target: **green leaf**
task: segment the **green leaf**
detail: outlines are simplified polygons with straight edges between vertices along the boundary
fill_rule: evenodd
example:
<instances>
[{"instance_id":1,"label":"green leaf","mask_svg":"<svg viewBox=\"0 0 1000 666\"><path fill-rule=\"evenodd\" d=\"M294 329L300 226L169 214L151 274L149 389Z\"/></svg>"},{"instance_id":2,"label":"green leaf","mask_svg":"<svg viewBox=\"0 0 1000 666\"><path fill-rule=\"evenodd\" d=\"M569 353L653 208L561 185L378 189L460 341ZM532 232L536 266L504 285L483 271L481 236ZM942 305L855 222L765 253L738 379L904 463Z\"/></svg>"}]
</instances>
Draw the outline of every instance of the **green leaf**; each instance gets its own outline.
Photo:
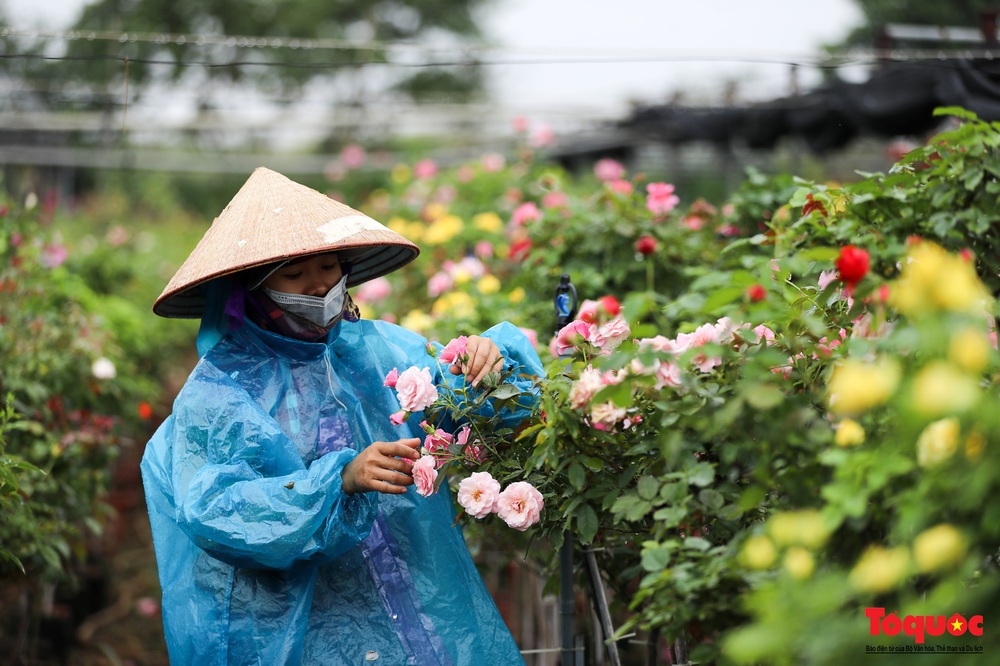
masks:
<instances>
[{"instance_id":1,"label":"green leaf","mask_svg":"<svg viewBox=\"0 0 1000 666\"><path fill-rule=\"evenodd\" d=\"M715 475L713 467L707 463L697 463L688 473L688 481L692 484L701 487L705 487L709 485L713 482Z\"/></svg>"},{"instance_id":2,"label":"green leaf","mask_svg":"<svg viewBox=\"0 0 1000 666\"><path fill-rule=\"evenodd\" d=\"M651 500L659 493L660 485L659 481L655 477L649 476L642 476L638 482L638 492L641 497L646 500Z\"/></svg>"},{"instance_id":3,"label":"green leaf","mask_svg":"<svg viewBox=\"0 0 1000 666\"><path fill-rule=\"evenodd\" d=\"M739 508L744 512L757 507L764 501L765 495L765 491L758 486L751 486L742 493L738 502Z\"/></svg>"},{"instance_id":4,"label":"green leaf","mask_svg":"<svg viewBox=\"0 0 1000 666\"><path fill-rule=\"evenodd\" d=\"M637 521L643 519L653 508L651 503L644 500L636 499L633 505L629 507L625 515L627 520L632 521Z\"/></svg>"},{"instance_id":5,"label":"green leaf","mask_svg":"<svg viewBox=\"0 0 1000 666\"><path fill-rule=\"evenodd\" d=\"M512 384L502 384L488 395L491 399L504 400L512 398L521 395L522 391Z\"/></svg>"},{"instance_id":6,"label":"green leaf","mask_svg":"<svg viewBox=\"0 0 1000 666\"><path fill-rule=\"evenodd\" d=\"M836 248L828 247L813 247L804 250L798 254L799 257L808 261L831 263L838 257L840 251Z\"/></svg>"},{"instance_id":7,"label":"green leaf","mask_svg":"<svg viewBox=\"0 0 1000 666\"><path fill-rule=\"evenodd\" d=\"M742 384L741 393L746 402L757 409L764 410L772 409L782 403L785 397L783 391L775 384L768 382L750 382Z\"/></svg>"},{"instance_id":8,"label":"green leaf","mask_svg":"<svg viewBox=\"0 0 1000 666\"><path fill-rule=\"evenodd\" d=\"M587 544L591 543L596 535L599 524L597 515L594 509L588 504L584 504L580 508L576 515L576 519L578 534L582 543Z\"/></svg>"},{"instance_id":9,"label":"green leaf","mask_svg":"<svg viewBox=\"0 0 1000 666\"><path fill-rule=\"evenodd\" d=\"M704 306L705 312L712 312L739 299L744 294L744 287L729 287L716 290L706 299Z\"/></svg>"},{"instance_id":10,"label":"green leaf","mask_svg":"<svg viewBox=\"0 0 1000 666\"><path fill-rule=\"evenodd\" d=\"M706 540L699 537L687 537L682 543L684 547L702 551L707 550L712 545Z\"/></svg>"},{"instance_id":11,"label":"green leaf","mask_svg":"<svg viewBox=\"0 0 1000 666\"><path fill-rule=\"evenodd\" d=\"M654 520L662 524L663 527L673 527L679 524L687 515L687 509L683 506L671 506L658 509L653 515Z\"/></svg>"},{"instance_id":12,"label":"green leaf","mask_svg":"<svg viewBox=\"0 0 1000 666\"><path fill-rule=\"evenodd\" d=\"M567 471L568 478L571 485L577 490L582 490L586 482L586 472L583 466L574 460L570 465Z\"/></svg>"},{"instance_id":13,"label":"green leaf","mask_svg":"<svg viewBox=\"0 0 1000 666\"><path fill-rule=\"evenodd\" d=\"M661 546L649 548L649 547L643 549L641 557L642 566L645 571L652 573L660 572L668 567L671 559L671 549Z\"/></svg>"},{"instance_id":14,"label":"green leaf","mask_svg":"<svg viewBox=\"0 0 1000 666\"><path fill-rule=\"evenodd\" d=\"M934 109L933 114L935 116L954 116L960 119L970 121L978 120L978 116L973 112L957 106L951 106L947 107L939 107Z\"/></svg>"},{"instance_id":15,"label":"green leaf","mask_svg":"<svg viewBox=\"0 0 1000 666\"><path fill-rule=\"evenodd\" d=\"M713 511L718 511L725 503L725 499L721 493L713 489L705 489L699 492L698 498L700 502Z\"/></svg>"}]
</instances>

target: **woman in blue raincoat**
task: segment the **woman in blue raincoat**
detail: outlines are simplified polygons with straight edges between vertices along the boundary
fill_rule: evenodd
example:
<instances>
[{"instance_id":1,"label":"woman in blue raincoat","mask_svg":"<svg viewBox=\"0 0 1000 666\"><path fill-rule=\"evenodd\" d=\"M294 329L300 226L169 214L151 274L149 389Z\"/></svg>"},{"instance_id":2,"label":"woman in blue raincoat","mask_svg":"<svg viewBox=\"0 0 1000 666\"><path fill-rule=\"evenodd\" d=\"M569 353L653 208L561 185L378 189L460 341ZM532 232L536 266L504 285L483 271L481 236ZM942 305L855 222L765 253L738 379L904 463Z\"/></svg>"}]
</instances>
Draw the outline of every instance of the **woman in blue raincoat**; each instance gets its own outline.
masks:
<instances>
[{"instance_id":1,"label":"woman in blue raincoat","mask_svg":"<svg viewBox=\"0 0 1000 666\"><path fill-rule=\"evenodd\" d=\"M256 170L215 222L154 304L154 313L169 317L200 317L199 361L175 401L173 412L149 441L141 466L162 591L165 634L172 664L415 664L522 664L520 653L470 558L447 492L424 498L414 491L408 469L420 446L419 414L396 427L389 417L401 407L382 381L392 368L429 367L437 383L477 382L492 369L517 369L526 391L542 368L533 348L517 328L504 323L469 339L468 360L441 374L424 338L386 322L361 320L345 289L401 267L416 257L417 247L374 220L263 167ZM532 405L524 403L505 415L512 424L525 417Z\"/></svg>"}]
</instances>

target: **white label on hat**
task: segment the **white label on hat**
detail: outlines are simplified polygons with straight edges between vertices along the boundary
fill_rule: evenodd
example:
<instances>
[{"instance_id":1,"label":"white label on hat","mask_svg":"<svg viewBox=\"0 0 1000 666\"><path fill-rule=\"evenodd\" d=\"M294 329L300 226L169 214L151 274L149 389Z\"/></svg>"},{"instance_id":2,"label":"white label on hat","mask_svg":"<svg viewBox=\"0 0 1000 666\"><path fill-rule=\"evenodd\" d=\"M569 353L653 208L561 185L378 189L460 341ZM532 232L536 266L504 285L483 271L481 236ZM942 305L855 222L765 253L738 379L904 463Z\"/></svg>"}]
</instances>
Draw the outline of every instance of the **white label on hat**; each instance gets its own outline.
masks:
<instances>
[{"instance_id":1,"label":"white label on hat","mask_svg":"<svg viewBox=\"0 0 1000 666\"><path fill-rule=\"evenodd\" d=\"M316 228L315 230L323 235L327 243L335 243L354 234L364 230L377 230L382 228L382 225L369 217L362 215L353 215L332 219Z\"/></svg>"}]
</instances>

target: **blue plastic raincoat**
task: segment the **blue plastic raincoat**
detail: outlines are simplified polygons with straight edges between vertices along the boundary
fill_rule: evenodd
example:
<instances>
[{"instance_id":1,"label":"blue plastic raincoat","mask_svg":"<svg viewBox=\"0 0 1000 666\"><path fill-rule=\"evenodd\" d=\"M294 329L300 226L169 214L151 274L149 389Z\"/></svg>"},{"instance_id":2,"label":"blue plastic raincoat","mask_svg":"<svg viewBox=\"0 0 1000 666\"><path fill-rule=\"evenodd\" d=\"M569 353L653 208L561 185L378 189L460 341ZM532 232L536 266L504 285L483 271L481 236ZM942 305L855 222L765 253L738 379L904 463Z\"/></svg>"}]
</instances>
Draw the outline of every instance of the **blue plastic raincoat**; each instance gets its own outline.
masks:
<instances>
[{"instance_id":1,"label":"blue plastic raincoat","mask_svg":"<svg viewBox=\"0 0 1000 666\"><path fill-rule=\"evenodd\" d=\"M346 495L341 490L341 469L371 442L422 436L419 413L400 426L392 426L388 416L399 409L394 393L382 384L392 367L428 366L438 382L466 381L439 370L422 337L382 321L339 322L324 343L306 343L263 331L248 320L220 339L200 360L175 401L173 413L156 432L143 455L142 472L162 590L165 634L172 664L363 664L416 665L523 664L518 649L474 565L459 528L454 526L454 507L446 490L424 499L411 486L403 496L369 493ZM483 334L497 343L509 363L530 374L539 375L542 365L526 337L511 324L500 324ZM527 413L523 406L510 420L517 421Z\"/></svg>"}]
</instances>

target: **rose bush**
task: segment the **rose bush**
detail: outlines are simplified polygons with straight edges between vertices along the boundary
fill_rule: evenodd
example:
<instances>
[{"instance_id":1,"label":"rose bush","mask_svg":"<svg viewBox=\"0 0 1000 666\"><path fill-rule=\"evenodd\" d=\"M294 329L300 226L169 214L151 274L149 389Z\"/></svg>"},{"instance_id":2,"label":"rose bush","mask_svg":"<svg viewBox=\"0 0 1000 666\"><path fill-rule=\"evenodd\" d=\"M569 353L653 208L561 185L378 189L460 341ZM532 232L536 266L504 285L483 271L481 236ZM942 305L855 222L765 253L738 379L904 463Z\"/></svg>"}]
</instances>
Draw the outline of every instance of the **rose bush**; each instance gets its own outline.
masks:
<instances>
[{"instance_id":1,"label":"rose bush","mask_svg":"<svg viewBox=\"0 0 1000 666\"><path fill-rule=\"evenodd\" d=\"M995 506L1000 465L989 453L1000 437L995 410L997 359L992 297L1000 287L1000 152L1000 129L956 108L947 111L960 122L883 173L861 174L854 183L822 183L752 171L728 200L709 203L667 183L607 162L579 179L539 160L533 145L452 167L398 165L386 173L350 168L330 186L365 196L361 207L423 247L414 265L355 294L365 316L389 318L438 340L431 362L449 363L463 353L461 335L508 319L535 337L548 374L538 382L538 409L516 429L471 414L526 398L501 375L468 394L435 396L413 381L398 420L422 410L425 457L419 464L419 490L431 493L449 478L469 530L497 543L512 543L548 573L566 532L595 557L609 590L620 637L638 628L664 640L687 639L702 663L844 663L872 644L902 645L907 633L872 635L866 608L884 609L886 616L991 615L999 605ZM113 296L135 271L116 254L98 249L80 257L73 244L32 232L28 256L74 296L66 318L100 313L112 332L95 324L93 338L24 339L4 383L14 381L15 411L42 424L47 450L88 413L93 437L107 436L93 414L137 414L125 396L140 396L147 409L159 410L154 392L121 390L132 379L160 372L147 335L121 299L102 311L96 284ZM569 274L580 298L575 318L557 329L552 297L562 274ZM997 640L988 632L943 638L996 648ZM394 392L408 369L400 368L384 382ZM73 396L60 407L41 406L53 394ZM27 468L17 474L22 485L36 483ZM36 395L27 410L17 402L19 395ZM28 437L20 425L6 437Z\"/></svg>"},{"instance_id":2,"label":"rose bush","mask_svg":"<svg viewBox=\"0 0 1000 666\"><path fill-rule=\"evenodd\" d=\"M596 555L615 598L629 604L621 634L636 626L694 642L698 660L840 663L870 642L865 604L907 605L932 589L939 606L961 606L960 589L979 612L997 603L993 583L976 582L976 594L963 587L989 574L993 529L960 507L989 503L997 471L981 457L996 432L985 407L993 393L992 294L998 286L997 234L998 129L953 109L965 121L883 173L840 185L755 173L723 205L672 200L684 194L628 174L602 165L597 181L576 183L557 170L528 161L512 167L509 187L483 208L471 208L476 172L457 184L444 213L426 181L423 201L408 184L379 195L384 211L422 219L398 227L418 234L450 216L451 256L435 249L425 275L445 274L424 305L408 302L401 318L447 340L470 323L484 325L499 314L540 332L540 353L552 360L537 419L514 439L516 473L537 476L545 507L536 531L555 547L567 528ZM588 310L566 329L553 331L552 294L560 274L569 273L584 300L616 296L631 333L605 347ZM477 252L483 229L460 223L477 215L491 216L491 252ZM479 282L495 274L503 288L480 291ZM976 485L956 489L976 465ZM438 171L438 189L450 174Z\"/></svg>"}]
</instances>

